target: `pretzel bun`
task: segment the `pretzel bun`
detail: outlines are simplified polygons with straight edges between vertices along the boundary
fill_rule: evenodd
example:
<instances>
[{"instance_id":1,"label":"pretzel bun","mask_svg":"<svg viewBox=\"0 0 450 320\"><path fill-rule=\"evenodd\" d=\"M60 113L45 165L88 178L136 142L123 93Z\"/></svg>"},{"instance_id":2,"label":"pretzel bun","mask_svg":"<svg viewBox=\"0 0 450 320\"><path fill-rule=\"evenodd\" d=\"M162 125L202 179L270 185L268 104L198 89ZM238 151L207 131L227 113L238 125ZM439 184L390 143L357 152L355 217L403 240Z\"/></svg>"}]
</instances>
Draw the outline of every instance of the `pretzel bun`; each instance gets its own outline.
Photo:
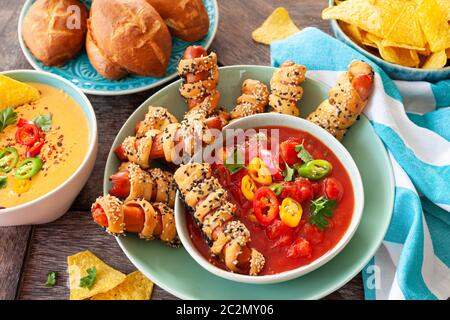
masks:
<instances>
[{"instance_id":1,"label":"pretzel bun","mask_svg":"<svg viewBox=\"0 0 450 320\"><path fill-rule=\"evenodd\" d=\"M82 49L84 43L87 27L87 11L84 5L80 2L76 0L37 0L30 8L24 19L22 30L22 36L25 43L35 57L45 65L50 66L59 66L71 59ZM75 6L79 9L72 10L71 6Z\"/></svg>"},{"instance_id":2,"label":"pretzel bun","mask_svg":"<svg viewBox=\"0 0 450 320\"><path fill-rule=\"evenodd\" d=\"M145 0L155 8L162 17L174 36L188 42L195 42L205 37L209 29L209 19L203 0L173 0L169 1L165 0Z\"/></svg>"},{"instance_id":3,"label":"pretzel bun","mask_svg":"<svg viewBox=\"0 0 450 320\"><path fill-rule=\"evenodd\" d=\"M101 52L101 51L94 42L91 37L90 31L88 30L86 38L86 50L91 64L97 71L100 74L107 79L112 80L118 80L126 76L129 73L124 69L123 69L118 65L113 62Z\"/></svg>"},{"instance_id":4,"label":"pretzel bun","mask_svg":"<svg viewBox=\"0 0 450 320\"><path fill-rule=\"evenodd\" d=\"M91 38L103 54L114 63L132 73L145 76L162 76L164 75L169 62L172 46L171 36L168 29L163 20L156 10L145 0L96 0L92 2L90 24Z\"/></svg>"}]
</instances>

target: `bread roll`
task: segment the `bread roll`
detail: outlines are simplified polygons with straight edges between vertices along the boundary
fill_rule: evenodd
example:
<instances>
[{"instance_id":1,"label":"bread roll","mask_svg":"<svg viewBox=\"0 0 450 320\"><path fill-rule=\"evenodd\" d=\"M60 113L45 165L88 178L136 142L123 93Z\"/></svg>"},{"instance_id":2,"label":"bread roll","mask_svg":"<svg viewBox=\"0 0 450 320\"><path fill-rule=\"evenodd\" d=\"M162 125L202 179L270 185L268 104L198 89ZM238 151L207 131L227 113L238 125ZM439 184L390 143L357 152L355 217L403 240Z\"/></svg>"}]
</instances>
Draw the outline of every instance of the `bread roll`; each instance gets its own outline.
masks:
<instances>
[{"instance_id":1,"label":"bread roll","mask_svg":"<svg viewBox=\"0 0 450 320\"><path fill-rule=\"evenodd\" d=\"M163 20L156 10L145 0L95 0L92 5L91 10L90 25L91 37L102 53L114 63L127 70L131 73L146 76L164 76L169 62L172 45L171 37L168 29Z\"/></svg>"},{"instance_id":2,"label":"bread roll","mask_svg":"<svg viewBox=\"0 0 450 320\"><path fill-rule=\"evenodd\" d=\"M205 37L209 29L209 18L206 9L202 0L147 0L147 2L151 4L162 17L174 36L188 42L195 42Z\"/></svg>"},{"instance_id":3,"label":"bread roll","mask_svg":"<svg viewBox=\"0 0 450 320\"><path fill-rule=\"evenodd\" d=\"M126 76L129 73L124 69L123 69L118 65L113 62L103 54L91 38L89 29L86 38L86 50L91 64L97 71L100 74L107 79L112 80L118 80Z\"/></svg>"},{"instance_id":4,"label":"bread roll","mask_svg":"<svg viewBox=\"0 0 450 320\"><path fill-rule=\"evenodd\" d=\"M31 7L24 19L22 30L22 36L27 46L35 57L44 64L48 66L59 66L71 59L82 49L85 39L87 27L87 11L84 5L80 2L76 0L37 0Z\"/></svg>"}]
</instances>

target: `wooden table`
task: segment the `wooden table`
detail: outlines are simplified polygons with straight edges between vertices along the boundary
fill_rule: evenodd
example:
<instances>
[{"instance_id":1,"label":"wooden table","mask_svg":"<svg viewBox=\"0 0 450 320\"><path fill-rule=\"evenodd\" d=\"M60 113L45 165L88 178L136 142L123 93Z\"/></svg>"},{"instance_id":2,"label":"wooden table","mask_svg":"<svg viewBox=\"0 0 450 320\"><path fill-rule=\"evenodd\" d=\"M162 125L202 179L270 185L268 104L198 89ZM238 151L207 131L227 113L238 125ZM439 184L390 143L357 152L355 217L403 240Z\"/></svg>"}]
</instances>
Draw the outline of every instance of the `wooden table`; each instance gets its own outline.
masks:
<instances>
[{"instance_id":1,"label":"wooden table","mask_svg":"<svg viewBox=\"0 0 450 320\"><path fill-rule=\"evenodd\" d=\"M83 250L91 250L107 263L127 274L136 269L121 251L114 238L101 231L91 220L89 209L93 200L102 193L102 181L107 154L115 136L129 115L157 89L129 96L113 97L88 96L97 114L99 134L99 150L97 160L93 174L68 213L53 223L38 226L0 227L0 299L68 299L66 263L67 256ZM321 20L320 13L326 5L327 0L218 0L220 9L219 30L211 48L217 53L221 65L248 64L270 65L269 47L252 42L251 33L276 7L283 6L287 8L295 22L300 26L315 26L329 33L328 23ZM0 10L0 48L1 70L24 69L31 69L20 49L17 37L17 27L19 12L25 0L3 1ZM362 277L358 275L341 289L329 295L326 299L363 299ZM52 288L45 287L46 273L50 271L57 271L59 275L58 284ZM157 287L153 295L153 299L176 299L172 295Z\"/></svg>"}]
</instances>

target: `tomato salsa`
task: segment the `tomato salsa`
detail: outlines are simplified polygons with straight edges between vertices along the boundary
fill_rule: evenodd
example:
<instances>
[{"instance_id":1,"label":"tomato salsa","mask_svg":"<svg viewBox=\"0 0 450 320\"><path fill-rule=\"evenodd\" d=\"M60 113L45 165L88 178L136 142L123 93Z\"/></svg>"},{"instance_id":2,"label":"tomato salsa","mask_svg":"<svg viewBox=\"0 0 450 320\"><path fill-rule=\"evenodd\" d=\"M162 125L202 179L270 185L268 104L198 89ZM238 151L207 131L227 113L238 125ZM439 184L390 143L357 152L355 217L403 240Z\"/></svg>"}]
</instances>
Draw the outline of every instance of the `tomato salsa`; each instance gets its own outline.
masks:
<instances>
[{"instance_id":1,"label":"tomato salsa","mask_svg":"<svg viewBox=\"0 0 450 320\"><path fill-rule=\"evenodd\" d=\"M351 222L354 206L354 194L349 175L338 159L324 143L306 132L284 127L274 127L257 128L254 136L248 136L244 143L231 150L225 149L224 161L213 165L213 173L230 195L230 199L237 207L237 216L249 229L251 236L250 246L264 254L266 264L260 275L270 275L294 269L309 264L333 248L344 235ZM225 265L219 259L212 256L199 228L195 223L190 214L187 213L187 225L194 245L205 258L218 267L226 270ZM242 165L232 164L229 160L236 157L240 152L244 160ZM277 144L266 143L275 137L270 133L277 129ZM270 148L275 145L274 150Z\"/></svg>"}]
</instances>

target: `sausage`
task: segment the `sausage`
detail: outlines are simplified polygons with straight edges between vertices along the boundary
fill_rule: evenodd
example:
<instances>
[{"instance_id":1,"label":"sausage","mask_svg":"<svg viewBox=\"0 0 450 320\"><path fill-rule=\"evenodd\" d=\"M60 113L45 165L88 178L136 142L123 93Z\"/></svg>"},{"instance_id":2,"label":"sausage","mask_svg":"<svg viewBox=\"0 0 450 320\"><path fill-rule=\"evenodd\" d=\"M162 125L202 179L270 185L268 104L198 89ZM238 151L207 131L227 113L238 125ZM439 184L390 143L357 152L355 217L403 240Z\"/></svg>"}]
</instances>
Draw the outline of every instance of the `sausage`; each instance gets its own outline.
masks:
<instances>
[{"instance_id":1,"label":"sausage","mask_svg":"<svg viewBox=\"0 0 450 320\"><path fill-rule=\"evenodd\" d=\"M94 222L103 227L110 233L114 235L120 235L125 232L138 233L140 237L147 240L151 240L157 238L173 246L179 246L179 240L176 231L173 210L163 203L155 203L151 204L144 200L133 200L123 203L116 197L109 195L98 198L92 206L91 211Z\"/></svg>"},{"instance_id":2,"label":"sausage","mask_svg":"<svg viewBox=\"0 0 450 320\"><path fill-rule=\"evenodd\" d=\"M328 98L321 103L316 110L309 115L306 119L320 126L329 132L339 140L342 140L346 132L356 121L367 104L368 100L373 88L373 80L374 74L372 68L366 63L362 61L353 61L350 65L347 72L343 73L339 78L336 84L329 92Z\"/></svg>"},{"instance_id":3,"label":"sausage","mask_svg":"<svg viewBox=\"0 0 450 320\"><path fill-rule=\"evenodd\" d=\"M153 141L150 154L150 159L155 159L164 158L165 154L164 153L162 138L163 138L163 133L159 133L161 134L156 135ZM222 121L219 116L214 116L209 118L205 122L206 126L210 129L215 129L222 130ZM126 154L126 152L122 144L116 148L114 152L120 161L127 161L129 160ZM176 135L181 139L181 134ZM181 140L175 142L178 143L183 141Z\"/></svg>"},{"instance_id":4,"label":"sausage","mask_svg":"<svg viewBox=\"0 0 450 320\"><path fill-rule=\"evenodd\" d=\"M216 108L220 99L220 94L216 89L218 78L218 70L215 62L200 70L194 66L192 71L187 72L183 72L179 75L184 77L185 83L190 87L183 91L183 85L180 91L182 95L186 98L189 110L193 109L200 105L208 96L213 96L211 105ZM209 56L206 50L200 46L189 46L184 53L183 60L192 60ZM192 96L192 92L198 92L196 96Z\"/></svg>"}]
</instances>

